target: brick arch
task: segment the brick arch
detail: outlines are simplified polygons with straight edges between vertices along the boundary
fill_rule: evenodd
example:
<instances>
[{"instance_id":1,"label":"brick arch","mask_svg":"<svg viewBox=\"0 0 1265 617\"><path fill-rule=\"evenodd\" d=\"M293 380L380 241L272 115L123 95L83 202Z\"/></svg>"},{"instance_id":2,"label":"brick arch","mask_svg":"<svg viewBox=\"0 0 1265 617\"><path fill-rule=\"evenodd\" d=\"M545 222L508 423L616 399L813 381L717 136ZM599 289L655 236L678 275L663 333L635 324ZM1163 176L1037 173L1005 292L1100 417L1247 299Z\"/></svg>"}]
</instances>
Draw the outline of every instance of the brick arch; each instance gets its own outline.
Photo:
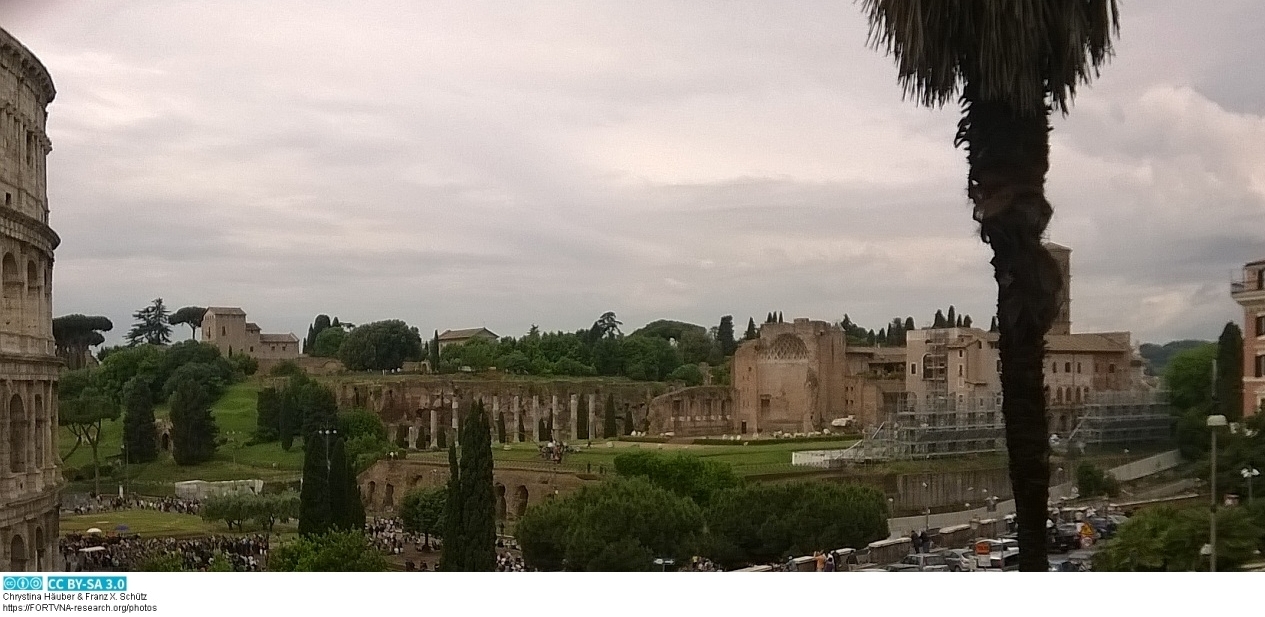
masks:
<instances>
[{"instance_id":1,"label":"brick arch","mask_svg":"<svg viewBox=\"0 0 1265 617\"><path fill-rule=\"evenodd\" d=\"M21 395L14 393L8 402L9 422L9 468L12 473L21 473L26 471L27 462L26 457L26 437L27 417Z\"/></svg>"},{"instance_id":2,"label":"brick arch","mask_svg":"<svg viewBox=\"0 0 1265 617\"><path fill-rule=\"evenodd\" d=\"M42 286L39 270L34 260L28 260L27 265L26 286L27 292L32 294L37 293Z\"/></svg>"},{"instance_id":3,"label":"brick arch","mask_svg":"<svg viewBox=\"0 0 1265 617\"><path fill-rule=\"evenodd\" d=\"M20 534L14 534L10 542L9 558L9 571L22 572L27 571L28 558L26 544L24 540Z\"/></svg>"},{"instance_id":4,"label":"brick arch","mask_svg":"<svg viewBox=\"0 0 1265 617\"><path fill-rule=\"evenodd\" d=\"M3 297L7 300L20 300L23 286L23 282L16 258L11 252L6 252L0 262L0 280L3 286ZM12 315L12 312L6 311L7 314ZM9 317L8 321L13 318Z\"/></svg>"}]
</instances>

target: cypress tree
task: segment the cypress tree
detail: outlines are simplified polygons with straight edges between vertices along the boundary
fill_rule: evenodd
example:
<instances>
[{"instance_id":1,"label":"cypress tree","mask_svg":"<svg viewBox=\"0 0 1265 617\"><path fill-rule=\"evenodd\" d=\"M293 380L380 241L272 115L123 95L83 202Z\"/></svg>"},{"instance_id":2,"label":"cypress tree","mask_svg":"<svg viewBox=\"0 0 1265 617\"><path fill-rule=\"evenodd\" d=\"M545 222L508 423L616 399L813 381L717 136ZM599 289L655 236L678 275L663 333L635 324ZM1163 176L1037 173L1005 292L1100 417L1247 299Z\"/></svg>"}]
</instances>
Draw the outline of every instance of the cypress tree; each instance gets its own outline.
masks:
<instances>
[{"instance_id":1,"label":"cypress tree","mask_svg":"<svg viewBox=\"0 0 1265 617\"><path fill-rule=\"evenodd\" d=\"M963 327L970 328L972 324L971 316L967 315L963 317L962 322Z\"/></svg>"},{"instance_id":2,"label":"cypress tree","mask_svg":"<svg viewBox=\"0 0 1265 617\"><path fill-rule=\"evenodd\" d=\"M937 309L933 321L933 328L942 328L946 327L945 322L946 324L945 317L941 310Z\"/></svg>"},{"instance_id":3,"label":"cypress tree","mask_svg":"<svg viewBox=\"0 0 1265 617\"><path fill-rule=\"evenodd\" d=\"M992 316L989 328L989 332L994 333L998 332L998 325L996 316Z\"/></svg>"},{"instance_id":4,"label":"cypress tree","mask_svg":"<svg viewBox=\"0 0 1265 617\"><path fill-rule=\"evenodd\" d=\"M273 441L279 438L279 428L281 412L281 396L275 387L270 387L260 390L257 396L257 419L255 436L259 441L268 442Z\"/></svg>"},{"instance_id":5,"label":"cypress tree","mask_svg":"<svg viewBox=\"0 0 1265 617\"><path fill-rule=\"evenodd\" d=\"M495 572L496 562L495 504L490 429L487 415L482 401L476 401L460 433L459 493L463 503L461 507L461 548L464 555L461 560L461 571L482 572Z\"/></svg>"},{"instance_id":6,"label":"cypress tree","mask_svg":"<svg viewBox=\"0 0 1265 617\"><path fill-rule=\"evenodd\" d=\"M885 329L881 328L878 332L875 337L875 342L881 342L885 345L888 341L888 335Z\"/></svg>"},{"instance_id":7,"label":"cypress tree","mask_svg":"<svg viewBox=\"0 0 1265 617\"><path fill-rule=\"evenodd\" d=\"M331 486L333 478L333 457L327 458L326 440L325 436L314 436L304 444L304 461L302 483L300 495L299 534L306 536L317 535L327 532L333 525Z\"/></svg>"},{"instance_id":8,"label":"cypress tree","mask_svg":"<svg viewBox=\"0 0 1265 617\"><path fill-rule=\"evenodd\" d=\"M278 437L283 450L288 451L292 448L294 440L301 425L301 419L300 415L301 409L297 390L292 387L287 387L279 394L278 431Z\"/></svg>"},{"instance_id":9,"label":"cypress tree","mask_svg":"<svg viewBox=\"0 0 1265 617\"><path fill-rule=\"evenodd\" d=\"M125 408L123 421L125 452L125 463L145 463L158 459L157 434L155 425L154 406L150 387L138 377L133 377L124 385L123 394Z\"/></svg>"},{"instance_id":10,"label":"cypress tree","mask_svg":"<svg viewBox=\"0 0 1265 617\"><path fill-rule=\"evenodd\" d=\"M616 408L613 393L608 395L604 412L604 426L603 437L609 439L617 437L618 433L616 413Z\"/></svg>"},{"instance_id":11,"label":"cypress tree","mask_svg":"<svg viewBox=\"0 0 1265 617\"><path fill-rule=\"evenodd\" d=\"M906 332L916 330L913 318L910 316L905 319L904 329Z\"/></svg>"},{"instance_id":12,"label":"cypress tree","mask_svg":"<svg viewBox=\"0 0 1265 617\"><path fill-rule=\"evenodd\" d=\"M211 401L208 393L203 385L192 379L184 379L176 387L170 399L170 411L173 457L178 465L192 465L211 460L217 447L216 440L218 429L211 414Z\"/></svg>"},{"instance_id":13,"label":"cypress tree","mask_svg":"<svg viewBox=\"0 0 1265 617\"><path fill-rule=\"evenodd\" d=\"M1238 421L1243 415L1243 332L1235 322L1227 322L1218 340L1215 386L1218 404L1222 414L1232 421Z\"/></svg>"},{"instance_id":14,"label":"cypress tree","mask_svg":"<svg viewBox=\"0 0 1265 617\"><path fill-rule=\"evenodd\" d=\"M497 418L497 424L496 426L498 443L507 443L507 436L505 422L505 416L504 412L499 412Z\"/></svg>"},{"instance_id":15,"label":"cypress tree","mask_svg":"<svg viewBox=\"0 0 1265 617\"><path fill-rule=\"evenodd\" d=\"M331 530L363 531L365 523L365 513L354 471L346 455L343 435L334 435L330 443L330 470L328 490L329 500L330 524Z\"/></svg>"},{"instance_id":16,"label":"cypress tree","mask_svg":"<svg viewBox=\"0 0 1265 617\"><path fill-rule=\"evenodd\" d=\"M626 418L624 430L624 435L630 435L636 429L634 415L632 408L628 407L626 411Z\"/></svg>"},{"instance_id":17,"label":"cypress tree","mask_svg":"<svg viewBox=\"0 0 1265 617\"><path fill-rule=\"evenodd\" d=\"M780 323L784 323L783 316L782 312L780 310L777 315L777 322Z\"/></svg>"},{"instance_id":18,"label":"cypress tree","mask_svg":"<svg viewBox=\"0 0 1265 617\"><path fill-rule=\"evenodd\" d=\"M949 326L953 326L958 323L954 306L950 305L948 309L946 320Z\"/></svg>"},{"instance_id":19,"label":"cypress tree","mask_svg":"<svg viewBox=\"0 0 1265 617\"><path fill-rule=\"evenodd\" d=\"M448 454L450 475L447 487L447 497L445 502L442 551L438 569L444 571L464 571L463 562L464 555L462 544L462 511L463 501L460 494L458 457L455 444L450 444Z\"/></svg>"},{"instance_id":20,"label":"cypress tree","mask_svg":"<svg viewBox=\"0 0 1265 617\"><path fill-rule=\"evenodd\" d=\"M439 334L437 330L435 330L429 349L431 370L434 373L439 373L440 355Z\"/></svg>"},{"instance_id":21,"label":"cypress tree","mask_svg":"<svg viewBox=\"0 0 1265 617\"><path fill-rule=\"evenodd\" d=\"M749 317L749 322L746 331L744 335L744 340L755 340L758 336L758 332L754 323L754 319Z\"/></svg>"},{"instance_id":22,"label":"cypress tree","mask_svg":"<svg viewBox=\"0 0 1265 617\"><path fill-rule=\"evenodd\" d=\"M735 338L733 316L727 315L722 317L717 329L717 340L723 356L729 356L733 354L736 349L737 345Z\"/></svg>"}]
</instances>

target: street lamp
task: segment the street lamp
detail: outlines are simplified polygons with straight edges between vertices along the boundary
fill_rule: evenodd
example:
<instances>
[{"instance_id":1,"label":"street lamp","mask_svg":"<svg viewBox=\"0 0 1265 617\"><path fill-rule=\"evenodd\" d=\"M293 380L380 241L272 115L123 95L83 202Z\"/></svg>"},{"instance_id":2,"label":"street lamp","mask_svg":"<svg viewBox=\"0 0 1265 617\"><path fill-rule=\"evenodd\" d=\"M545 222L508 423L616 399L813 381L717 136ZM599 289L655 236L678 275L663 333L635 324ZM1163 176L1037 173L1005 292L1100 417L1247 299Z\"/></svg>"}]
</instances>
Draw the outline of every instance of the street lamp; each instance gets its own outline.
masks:
<instances>
[{"instance_id":1,"label":"street lamp","mask_svg":"<svg viewBox=\"0 0 1265 617\"><path fill-rule=\"evenodd\" d=\"M1260 476L1260 471L1252 467L1246 467L1240 470L1240 475L1247 481L1248 487L1248 503L1252 503L1252 490L1253 478Z\"/></svg>"},{"instance_id":2,"label":"street lamp","mask_svg":"<svg viewBox=\"0 0 1265 617\"><path fill-rule=\"evenodd\" d=\"M330 455L330 438L339 432L335 429L320 429L316 432L323 436L325 448L325 459L327 471L327 485L332 466Z\"/></svg>"},{"instance_id":3,"label":"street lamp","mask_svg":"<svg viewBox=\"0 0 1265 617\"><path fill-rule=\"evenodd\" d=\"M1210 540L1209 544L1210 566L1210 572L1216 572L1216 527L1217 493L1216 486L1217 466L1216 462L1217 454L1217 428L1227 426L1227 418L1223 415L1209 415L1205 424L1210 428L1211 442L1210 467L1211 498L1210 519Z\"/></svg>"},{"instance_id":4,"label":"street lamp","mask_svg":"<svg viewBox=\"0 0 1265 617\"><path fill-rule=\"evenodd\" d=\"M128 468L127 470L128 462L126 443L120 445L121 453L123 457L123 495L119 496L125 498L128 491Z\"/></svg>"}]
</instances>

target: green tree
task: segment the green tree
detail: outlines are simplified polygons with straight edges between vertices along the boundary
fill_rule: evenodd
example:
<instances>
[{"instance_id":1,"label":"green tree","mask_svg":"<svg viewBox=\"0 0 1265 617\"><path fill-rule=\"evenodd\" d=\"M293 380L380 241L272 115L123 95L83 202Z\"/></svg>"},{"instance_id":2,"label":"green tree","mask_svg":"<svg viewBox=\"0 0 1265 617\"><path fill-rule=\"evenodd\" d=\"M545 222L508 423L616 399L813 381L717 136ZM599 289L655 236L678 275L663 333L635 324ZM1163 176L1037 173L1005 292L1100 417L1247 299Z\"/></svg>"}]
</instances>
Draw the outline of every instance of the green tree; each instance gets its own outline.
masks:
<instances>
[{"instance_id":1,"label":"green tree","mask_svg":"<svg viewBox=\"0 0 1265 617\"><path fill-rule=\"evenodd\" d=\"M439 334L437 330L435 330L432 340L428 348L429 356L429 360L432 372L438 373L440 369L440 364L441 360L440 353Z\"/></svg>"},{"instance_id":2,"label":"green tree","mask_svg":"<svg viewBox=\"0 0 1265 617\"><path fill-rule=\"evenodd\" d=\"M429 488L418 488L407 493L401 502L400 517L404 532L423 535L425 546L429 549L431 536L441 535L443 531L445 508L448 490L444 487L431 487Z\"/></svg>"},{"instance_id":3,"label":"green tree","mask_svg":"<svg viewBox=\"0 0 1265 617\"><path fill-rule=\"evenodd\" d=\"M72 314L55 318L52 322L52 327L57 355L65 361L69 370L77 370L87 367L91 347L99 345L105 341L103 333L112 330L114 324L105 316L87 316L80 314Z\"/></svg>"},{"instance_id":4,"label":"green tree","mask_svg":"<svg viewBox=\"0 0 1265 617\"><path fill-rule=\"evenodd\" d=\"M299 537L278 547L271 556L269 570L283 572L383 572L388 570L387 559L360 530L344 530Z\"/></svg>"},{"instance_id":5,"label":"green tree","mask_svg":"<svg viewBox=\"0 0 1265 617\"><path fill-rule=\"evenodd\" d=\"M193 380L183 380L175 387L170 400L170 414L173 458L179 466L194 465L211 460L217 447L218 428L211 413L211 398L203 385Z\"/></svg>"},{"instance_id":6,"label":"green tree","mask_svg":"<svg viewBox=\"0 0 1265 617\"><path fill-rule=\"evenodd\" d=\"M688 386L697 386L702 384L704 380L704 375L698 364L682 364L666 376L664 380L671 381L679 381L683 382Z\"/></svg>"},{"instance_id":7,"label":"green tree","mask_svg":"<svg viewBox=\"0 0 1265 617\"><path fill-rule=\"evenodd\" d=\"M965 146L969 170L967 187L982 240L989 244L998 287L999 349L1008 460L1019 525L1020 569L1027 571L1047 571L1045 526L1050 468L1043 367L1044 339L1057 314L1062 278L1057 263L1041 241L1053 211L1043 192L1049 164L1050 111L1068 112L1077 85L1088 81L1112 54L1112 34L1118 34L1118 11L1114 0L1087 2L1076 0L987 0L966 6L899 0L863 0L871 24L872 42L897 58L901 86L924 106L939 106L957 99L963 111L954 143Z\"/></svg>"},{"instance_id":8,"label":"green tree","mask_svg":"<svg viewBox=\"0 0 1265 617\"><path fill-rule=\"evenodd\" d=\"M172 373L163 386L161 395L164 399L170 397L181 383L189 380L199 384L204 389L211 400L217 400L223 393L228 383L226 379L226 367L196 362L181 366ZM227 375L231 378L231 372Z\"/></svg>"},{"instance_id":9,"label":"green tree","mask_svg":"<svg viewBox=\"0 0 1265 617\"><path fill-rule=\"evenodd\" d=\"M1239 420L1243 414L1243 337L1241 329L1233 322L1228 322L1220 335L1217 346L1216 377L1216 398L1220 412L1233 422Z\"/></svg>"},{"instance_id":10,"label":"green tree","mask_svg":"<svg viewBox=\"0 0 1265 617\"><path fill-rule=\"evenodd\" d=\"M1210 343L1184 350L1174 355L1166 365L1164 380L1168 388L1171 402L1174 408L1179 411L1210 405L1213 392L1213 367L1217 352L1217 344Z\"/></svg>"},{"instance_id":11,"label":"green tree","mask_svg":"<svg viewBox=\"0 0 1265 617\"><path fill-rule=\"evenodd\" d=\"M723 355L727 357L733 355L737 348L737 342L735 338L734 324L732 315L727 315L722 317L717 332L717 341Z\"/></svg>"},{"instance_id":12,"label":"green tree","mask_svg":"<svg viewBox=\"0 0 1265 617\"><path fill-rule=\"evenodd\" d=\"M644 477L654 485L690 499L702 507L706 507L718 492L738 487L742 484L741 480L733 471L730 465L683 453L664 455L652 452L630 452L617 455L614 460L615 473L622 477Z\"/></svg>"},{"instance_id":13,"label":"green tree","mask_svg":"<svg viewBox=\"0 0 1265 617\"><path fill-rule=\"evenodd\" d=\"M346 456L357 473L364 471L396 449L388 440L388 431L378 415L363 409L354 409L347 412L338 414L338 423L340 434L344 436Z\"/></svg>"},{"instance_id":14,"label":"green tree","mask_svg":"<svg viewBox=\"0 0 1265 617\"><path fill-rule=\"evenodd\" d=\"M789 556L810 554L814 551L840 547L862 547L889 536L887 503L883 493L871 487L820 482L792 482L788 483L753 483L715 493L706 511L707 525L710 534L712 559L729 567L779 561Z\"/></svg>"},{"instance_id":15,"label":"green tree","mask_svg":"<svg viewBox=\"0 0 1265 617\"><path fill-rule=\"evenodd\" d=\"M348 334L339 349L339 358L350 370L392 370L400 368L406 359L420 355L421 343L419 333L400 320L386 320L363 325L355 328Z\"/></svg>"},{"instance_id":16,"label":"green tree","mask_svg":"<svg viewBox=\"0 0 1265 617\"><path fill-rule=\"evenodd\" d=\"M744 340L754 340L758 338L758 331L754 322L754 318L749 318L749 322L746 331L744 335Z\"/></svg>"},{"instance_id":17,"label":"green tree","mask_svg":"<svg viewBox=\"0 0 1265 617\"><path fill-rule=\"evenodd\" d=\"M257 395L256 407L257 411L255 437L256 441L265 442L277 441L279 435L279 425L281 410L281 395L275 387L267 387L260 390Z\"/></svg>"},{"instance_id":18,"label":"green tree","mask_svg":"<svg viewBox=\"0 0 1265 617\"><path fill-rule=\"evenodd\" d=\"M169 312L161 298L157 298L148 306L133 313L133 318L136 320L132 328L126 336L129 346L135 346L142 343L156 345L164 345L170 342L171 327L168 323Z\"/></svg>"},{"instance_id":19,"label":"green tree","mask_svg":"<svg viewBox=\"0 0 1265 617\"><path fill-rule=\"evenodd\" d=\"M199 513L202 519L208 522L224 521L229 531L235 529L242 531L245 522L250 519L252 513L250 504L248 503L252 496L236 494L211 495L204 500Z\"/></svg>"},{"instance_id":20,"label":"green tree","mask_svg":"<svg viewBox=\"0 0 1265 617\"><path fill-rule=\"evenodd\" d=\"M452 572L465 571L464 563L465 553L463 546L463 510L464 502L461 492L459 463L457 454L456 443L448 444L449 477L445 490L446 495L442 536L444 541L443 548L438 566L438 570Z\"/></svg>"},{"instance_id":21,"label":"green tree","mask_svg":"<svg viewBox=\"0 0 1265 617\"><path fill-rule=\"evenodd\" d=\"M155 398L161 397L161 390L165 382L164 353L160 347L149 345L139 345L120 349L103 360L100 367L95 371L94 382L101 391L115 402L121 405L123 388L132 379L137 377L150 386Z\"/></svg>"},{"instance_id":22,"label":"green tree","mask_svg":"<svg viewBox=\"0 0 1265 617\"><path fill-rule=\"evenodd\" d=\"M307 335L304 340L303 353L309 355L313 355L313 351L318 337L324 330L330 328L332 324L330 317L324 313L316 316L312 325L310 325Z\"/></svg>"},{"instance_id":23,"label":"green tree","mask_svg":"<svg viewBox=\"0 0 1265 617\"><path fill-rule=\"evenodd\" d=\"M616 407L613 393L608 395L604 410L603 438L611 439L619 437L616 411Z\"/></svg>"},{"instance_id":24,"label":"green tree","mask_svg":"<svg viewBox=\"0 0 1265 617\"><path fill-rule=\"evenodd\" d=\"M155 407L149 386L138 378L134 378L125 385L123 393L124 402L123 429L125 464L147 463L156 460L158 456L157 434L154 411Z\"/></svg>"},{"instance_id":25,"label":"green tree","mask_svg":"<svg viewBox=\"0 0 1265 617\"><path fill-rule=\"evenodd\" d=\"M462 571L485 572L495 571L496 562L495 502L492 467L491 434L486 411L481 400L475 402L460 431L459 490L461 502L461 529Z\"/></svg>"},{"instance_id":26,"label":"green tree","mask_svg":"<svg viewBox=\"0 0 1265 617\"><path fill-rule=\"evenodd\" d=\"M1210 539L1210 518L1206 508L1198 507L1177 510L1170 507L1156 507L1144 510L1129 519L1094 557L1094 569L1104 571L1158 571L1181 572L1209 569L1208 558L1200 553ZM1252 559L1264 531L1256 523L1250 508L1224 508L1217 511L1217 570L1230 571Z\"/></svg>"},{"instance_id":27,"label":"green tree","mask_svg":"<svg viewBox=\"0 0 1265 617\"><path fill-rule=\"evenodd\" d=\"M104 421L118 419L120 411L118 405L109 397L91 385L93 374L88 368L63 374L58 385L58 425L66 427L75 436L76 441L66 459L82 444L86 443L91 450L94 472L94 494L100 494L100 468L99 449Z\"/></svg>"},{"instance_id":28,"label":"green tree","mask_svg":"<svg viewBox=\"0 0 1265 617\"><path fill-rule=\"evenodd\" d=\"M1084 460L1076 468L1076 484L1080 495L1087 497L1107 496L1114 497L1119 493L1119 483L1114 477L1092 463Z\"/></svg>"},{"instance_id":29,"label":"green tree","mask_svg":"<svg viewBox=\"0 0 1265 617\"><path fill-rule=\"evenodd\" d=\"M205 307L191 306L187 306L179 309L170 315L168 319L168 324L173 326L178 325L187 325L191 330L191 340L195 339L197 334L197 329L201 327L207 309Z\"/></svg>"},{"instance_id":30,"label":"green tree","mask_svg":"<svg viewBox=\"0 0 1265 617\"><path fill-rule=\"evenodd\" d=\"M653 485L643 478L615 478L599 484L586 486L569 496L529 508L517 525L516 534L523 549L523 557L528 566L539 569L564 569L570 571L646 571L656 568L652 562L655 557L673 558L681 562L694 554L701 545L704 524L701 510L690 500Z\"/></svg>"},{"instance_id":31,"label":"green tree","mask_svg":"<svg viewBox=\"0 0 1265 617\"><path fill-rule=\"evenodd\" d=\"M941 310L937 309L933 321L933 328L943 328L947 327L947 322Z\"/></svg>"},{"instance_id":32,"label":"green tree","mask_svg":"<svg viewBox=\"0 0 1265 617\"><path fill-rule=\"evenodd\" d=\"M323 434L307 441L304 446L304 460L300 500L299 523L298 530L301 535L308 536L320 535L333 528L332 499L330 487L332 478L333 462L328 455L332 449Z\"/></svg>"},{"instance_id":33,"label":"green tree","mask_svg":"<svg viewBox=\"0 0 1265 617\"><path fill-rule=\"evenodd\" d=\"M348 334L342 327L334 328L330 327L323 330L317 336L313 345L307 354L314 357L337 357L342 344L346 339Z\"/></svg>"},{"instance_id":34,"label":"green tree","mask_svg":"<svg viewBox=\"0 0 1265 617\"><path fill-rule=\"evenodd\" d=\"M591 342L601 338L613 338L621 335L620 326L623 324L617 318L615 313L609 311L602 314L596 322L591 327L590 332Z\"/></svg>"}]
</instances>

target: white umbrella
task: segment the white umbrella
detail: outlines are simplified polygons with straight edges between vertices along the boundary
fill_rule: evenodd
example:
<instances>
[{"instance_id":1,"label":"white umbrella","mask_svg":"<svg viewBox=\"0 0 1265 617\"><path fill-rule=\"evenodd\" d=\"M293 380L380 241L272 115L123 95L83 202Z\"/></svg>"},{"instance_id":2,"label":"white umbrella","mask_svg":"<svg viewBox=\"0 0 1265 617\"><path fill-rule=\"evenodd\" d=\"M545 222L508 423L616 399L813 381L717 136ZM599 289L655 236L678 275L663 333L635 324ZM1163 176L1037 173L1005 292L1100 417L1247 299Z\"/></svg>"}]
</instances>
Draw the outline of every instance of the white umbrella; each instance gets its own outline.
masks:
<instances>
[{"instance_id":1,"label":"white umbrella","mask_svg":"<svg viewBox=\"0 0 1265 617\"><path fill-rule=\"evenodd\" d=\"M86 533L91 534L101 534L103 530L93 527L95 528L89 528L86 532Z\"/></svg>"},{"instance_id":2,"label":"white umbrella","mask_svg":"<svg viewBox=\"0 0 1265 617\"><path fill-rule=\"evenodd\" d=\"M87 547L80 549L80 552L88 553L95 552L104 551L106 547L102 546L93 546L91 547Z\"/></svg>"}]
</instances>

